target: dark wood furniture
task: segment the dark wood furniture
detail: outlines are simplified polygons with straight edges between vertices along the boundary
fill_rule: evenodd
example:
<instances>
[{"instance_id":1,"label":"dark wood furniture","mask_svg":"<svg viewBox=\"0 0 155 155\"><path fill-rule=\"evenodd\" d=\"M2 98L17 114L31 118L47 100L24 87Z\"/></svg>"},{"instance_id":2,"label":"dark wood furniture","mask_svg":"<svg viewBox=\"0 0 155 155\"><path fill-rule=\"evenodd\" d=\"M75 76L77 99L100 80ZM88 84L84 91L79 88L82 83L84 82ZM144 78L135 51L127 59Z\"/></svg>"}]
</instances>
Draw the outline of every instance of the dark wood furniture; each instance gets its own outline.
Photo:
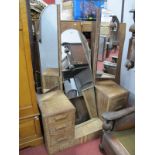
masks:
<instances>
[{"instance_id":1,"label":"dark wood furniture","mask_svg":"<svg viewBox=\"0 0 155 155\"><path fill-rule=\"evenodd\" d=\"M30 44L29 35L28 22L26 4L26 0L20 0L20 9L19 20L20 18L19 25L19 144L20 148L21 148L38 145L42 143L43 140L40 127L39 114L40 116L37 105L37 101L35 92L33 74L31 59Z\"/></svg>"},{"instance_id":2,"label":"dark wood furniture","mask_svg":"<svg viewBox=\"0 0 155 155\"><path fill-rule=\"evenodd\" d=\"M135 153L135 128L134 130L135 124L135 108L133 107L129 107L122 110L114 112L106 112L102 114L102 115L104 122L103 130L100 147L100 150L104 152L104 154L109 155L134 155Z\"/></svg>"}]
</instances>

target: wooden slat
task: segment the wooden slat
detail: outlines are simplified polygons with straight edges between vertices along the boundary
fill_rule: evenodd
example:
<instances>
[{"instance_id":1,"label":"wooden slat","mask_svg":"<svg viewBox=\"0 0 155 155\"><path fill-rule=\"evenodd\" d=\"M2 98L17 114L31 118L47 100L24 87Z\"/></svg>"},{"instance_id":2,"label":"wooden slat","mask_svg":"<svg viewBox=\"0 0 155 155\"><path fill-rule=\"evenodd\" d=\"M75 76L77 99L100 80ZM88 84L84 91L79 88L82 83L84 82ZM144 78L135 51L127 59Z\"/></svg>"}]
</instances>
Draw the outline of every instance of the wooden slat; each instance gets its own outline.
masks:
<instances>
[{"instance_id":1,"label":"wooden slat","mask_svg":"<svg viewBox=\"0 0 155 155\"><path fill-rule=\"evenodd\" d=\"M124 44L126 32L126 24L124 23L120 23L119 28L118 34L119 46L119 53L117 62L117 66L115 80L119 85L120 82L120 75L121 67L122 57Z\"/></svg>"},{"instance_id":2,"label":"wooden slat","mask_svg":"<svg viewBox=\"0 0 155 155\"><path fill-rule=\"evenodd\" d=\"M29 28L28 27L28 15L26 4L26 0L20 0L20 16L19 35L19 118L20 122L19 125L19 129L20 135L19 144L20 148L28 147L31 146L35 146L42 143L43 139L41 135L41 132L39 118L39 112L38 110L36 97L34 85L34 81L32 69L31 53L30 48Z\"/></svg>"},{"instance_id":3,"label":"wooden slat","mask_svg":"<svg viewBox=\"0 0 155 155\"><path fill-rule=\"evenodd\" d=\"M94 53L93 58L93 79L95 84L96 80L96 75L97 61L97 55L99 48L99 44L100 30L101 16L100 17L101 13L101 10L99 9L97 9L97 13L96 22L94 27L95 29L95 33L94 31L95 35L94 33L95 38L94 46L94 50L93 50L94 52L93 55Z\"/></svg>"},{"instance_id":4,"label":"wooden slat","mask_svg":"<svg viewBox=\"0 0 155 155\"><path fill-rule=\"evenodd\" d=\"M95 96L94 87L93 86L87 89L83 90L82 89L82 94L85 100L86 105L88 110L88 112L90 116L90 118L98 117L97 116L97 110Z\"/></svg>"},{"instance_id":5,"label":"wooden slat","mask_svg":"<svg viewBox=\"0 0 155 155\"><path fill-rule=\"evenodd\" d=\"M20 34L20 55L24 55L25 58L24 59L26 67L26 68L21 69L20 76L24 71L27 72L27 76L29 83L29 91L25 92L28 93L30 93L31 100L31 104L33 109L33 113L39 114L38 113L37 103L36 99L35 90L34 85L35 87L33 74L32 67L32 63L31 56L29 35L28 22L27 11L26 4L26 0L20 0L20 8L21 18L22 26L22 30ZM22 95L21 93L20 95L21 101L26 100L25 93ZM20 83L20 90L23 90L22 85L22 83ZM20 103L20 108L21 106L24 103ZM21 44L23 40L23 45L21 45ZM25 80L21 81L24 82L25 82ZM22 32L22 36L21 34ZM21 47L22 46L24 47Z\"/></svg>"},{"instance_id":6,"label":"wooden slat","mask_svg":"<svg viewBox=\"0 0 155 155\"><path fill-rule=\"evenodd\" d=\"M67 21L61 21L61 33L68 29L75 29L79 31L81 31L81 22Z\"/></svg>"}]
</instances>

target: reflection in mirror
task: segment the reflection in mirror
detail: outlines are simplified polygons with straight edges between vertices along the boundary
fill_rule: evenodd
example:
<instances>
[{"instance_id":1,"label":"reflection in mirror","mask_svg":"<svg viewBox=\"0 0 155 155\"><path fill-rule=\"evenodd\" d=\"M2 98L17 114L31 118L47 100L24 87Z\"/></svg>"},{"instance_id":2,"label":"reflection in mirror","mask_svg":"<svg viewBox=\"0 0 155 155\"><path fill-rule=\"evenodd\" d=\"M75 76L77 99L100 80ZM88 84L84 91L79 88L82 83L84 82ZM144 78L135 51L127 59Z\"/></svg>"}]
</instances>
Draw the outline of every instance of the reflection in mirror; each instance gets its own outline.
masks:
<instances>
[{"instance_id":1,"label":"reflection in mirror","mask_svg":"<svg viewBox=\"0 0 155 155\"><path fill-rule=\"evenodd\" d=\"M85 121L89 119L89 116L84 99L82 95L82 91L88 88L93 86L93 82L92 73L90 66L90 61L91 63L90 56L90 50L87 41L82 33L78 31L73 29L69 29L69 30L64 31L61 35L62 56L61 60L62 62L62 69L63 83L64 91L66 95L70 100L76 108L76 124L78 124Z\"/></svg>"},{"instance_id":2,"label":"reflection in mirror","mask_svg":"<svg viewBox=\"0 0 155 155\"><path fill-rule=\"evenodd\" d=\"M39 43L40 61L41 65L42 81L43 93L55 88L56 87L58 87L59 83L59 74L58 51L58 36L57 19L57 6L55 5L48 5L42 12L40 18L40 32Z\"/></svg>"},{"instance_id":3,"label":"reflection in mirror","mask_svg":"<svg viewBox=\"0 0 155 155\"><path fill-rule=\"evenodd\" d=\"M64 87L66 95L70 98L75 98L73 97L81 96L81 92L83 88L84 89L92 85L92 75L90 67L90 50L88 46L88 44L84 38L83 34L73 29L69 29L71 30L66 30L66 31L62 33L62 39L61 37L62 43L62 70L64 83Z\"/></svg>"},{"instance_id":4,"label":"reflection in mirror","mask_svg":"<svg viewBox=\"0 0 155 155\"><path fill-rule=\"evenodd\" d=\"M99 47L97 59L97 63L96 78L99 79L115 79L117 66L118 59L119 53L119 43L118 38L119 22L117 17L115 16L109 16L108 20L104 18L101 18L100 36L99 43Z\"/></svg>"}]
</instances>

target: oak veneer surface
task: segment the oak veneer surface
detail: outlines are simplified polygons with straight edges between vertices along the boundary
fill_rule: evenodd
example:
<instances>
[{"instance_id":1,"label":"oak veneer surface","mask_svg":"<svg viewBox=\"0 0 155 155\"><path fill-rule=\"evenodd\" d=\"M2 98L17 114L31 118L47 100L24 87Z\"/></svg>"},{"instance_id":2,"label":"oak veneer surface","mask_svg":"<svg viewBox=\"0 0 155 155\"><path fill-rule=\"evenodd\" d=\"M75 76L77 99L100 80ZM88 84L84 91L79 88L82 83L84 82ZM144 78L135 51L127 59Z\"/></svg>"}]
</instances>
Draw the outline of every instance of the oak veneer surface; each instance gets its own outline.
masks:
<instances>
[{"instance_id":1,"label":"oak veneer surface","mask_svg":"<svg viewBox=\"0 0 155 155\"><path fill-rule=\"evenodd\" d=\"M60 114L71 110L75 111L75 108L69 100L61 90L55 90L57 91L53 91L46 94L43 94L40 98L39 104L41 112L42 112L42 116L44 117L45 116L55 116L56 114Z\"/></svg>"},{"instance_id":2,"label":"oak veneer surface","mask_svg":"<svg viewBox=\"0 0 155 155\"><path fill-rule=\"evenodd\" d=\"M57 68L48 68L44 70L42 74L42 81L43 93L47 92L48 91L57 87L59 87L59 69Z\"/></svg>"},{"instance_id":3,"label":"oak veneer surface","mask_svg":"<svg viewBox=\"0 0 155 155\"><path fill-rule=\"evenodd\" d=\"M84 90L82 90L82 94L85 100L88 111L91 118L97 117L97 112L96 103L94 91L94 86L93 86L91 87L90 87Z\"/></svg>"},{"instance_id":4,"label":"oak veneer surface","mask_svg":"<svg viewBox=\"0 0 155 155\"><path fill-rule=\"evenodd\" d=\"M45 143L49 154L53 154L59 151L60 150L62 150L71 144L74 139L75 127L75 109L71 102L69 100L61 90L57 90L41 95L39 98L39 105L41 112L44 130Z\"/></svg>"},{"instance_id":5,"label":"oak veneer surface","mask_svg":"<svg viewBox=\"0 0 155 155\"><path fill-rule=\"evenodd\" d=\"M96 82L96 83L95 87L99 90L106 95L110 97L114 97L118 95L121 95L123 93L127 93L128 91L124 88L123 88L115 82L111 80L107 80L103 81L100 81Z\"/></svg>"},{"instance_id":6,"label":"oak veneer surface","mask_svg":"<svg viewBox=\"0 0 155 155\"><path fill-rule=\"evenodd\" d=\"M102 120L101 114L102 116L103 112L111 111L115 111L127 106L129 92L125 89L118 85L118 84L111 80L106 80L104 81L100 81L96 82L95 88L96 92L96 99L97 105L98 115Z\"/></svg>"},{"instance_id":7,"label":"oak veneer surface","mask_svg":"<svg viewBox=\"0 0 155 155\"><path fill-rule=\"evenodd\" d=\"M29 33L28 24L27 11L26 4L26 0L20 0L20 7L19 36L19 115L20 119L19 126L19 138L20 136L19 142L20 148L31 146L35 146L42 143L42 139L40 127L39 116L36 97L35 92L33 75L32 68L31 56L30 47Z\"/></svg>"}]
</instances>

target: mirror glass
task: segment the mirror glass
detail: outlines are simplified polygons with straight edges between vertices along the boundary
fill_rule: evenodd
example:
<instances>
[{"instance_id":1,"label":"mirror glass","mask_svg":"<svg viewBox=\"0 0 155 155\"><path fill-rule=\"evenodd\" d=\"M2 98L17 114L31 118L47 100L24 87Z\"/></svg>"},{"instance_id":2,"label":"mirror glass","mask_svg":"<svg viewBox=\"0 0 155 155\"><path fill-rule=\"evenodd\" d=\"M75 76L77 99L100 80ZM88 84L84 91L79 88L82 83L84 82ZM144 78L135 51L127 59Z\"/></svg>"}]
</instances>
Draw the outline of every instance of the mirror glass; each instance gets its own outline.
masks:
<instances>
[{"instance_id":1,"label":"mirror glass","mask_svg":"<svg viewBox=\"0 0 155 155\"><path fill-rule=\"evenodd\" d=\"M59 86L59 72L58 53L58 37L57 18L57 6L55 5L48 5L42 12L40 16L40 25L39 44L39 49L40 57L41 69L42 83L43 93L44 93Z\"/></svg>"},{"instance_id":2,"label":"mirror glass","mask_svg":"<svg viewBox=\"0 0 155 155\"><path fill-rule=\"evenodd\" d=\"M97 55L96 79L115 79L117 67L119 52L119 43L118 38L119 22L117 17L115 16L111 16L107 17L102 17L101 19L100 32L99 45L99 49Z\"/></svg>"},{"instance_id":3,"label":"mirror glass","mask_svg":"<svg viewBox=\"0 0 155 155\"><path fill-rule=\"evenodd\" d=\"M92 89L93 83L92 72L90 63L91 61L90 57L91 58L90 54L91 52L89 48L88 43L84 35L80 32L74 29L68 29L61 34L61 44L62 54L61 61L62 67L63 87L65 95L70 99L71 103L75 106L76 110L76 113L75 124L79 124L90 119L90 117L88 111L86 101L83 95L85 90L86 92L88 88L89 89Z\"/></svg>"},{"instance_id":4,"label":"mirror glass","mask_svg":"<svg viewBox=\"0 0 155 155\"><path fill-rule=\"evenodd\" d=\"M71 29L64 31L61 35L62 58L61 60L62 66L62 71L64 91L70 100L71 99L82 95L81 91L93 85L92 74L90 62L90 51L87 40L86 40L84 35L80 32L76 30L72 29Z\"/></svg>"}]
</instances>

